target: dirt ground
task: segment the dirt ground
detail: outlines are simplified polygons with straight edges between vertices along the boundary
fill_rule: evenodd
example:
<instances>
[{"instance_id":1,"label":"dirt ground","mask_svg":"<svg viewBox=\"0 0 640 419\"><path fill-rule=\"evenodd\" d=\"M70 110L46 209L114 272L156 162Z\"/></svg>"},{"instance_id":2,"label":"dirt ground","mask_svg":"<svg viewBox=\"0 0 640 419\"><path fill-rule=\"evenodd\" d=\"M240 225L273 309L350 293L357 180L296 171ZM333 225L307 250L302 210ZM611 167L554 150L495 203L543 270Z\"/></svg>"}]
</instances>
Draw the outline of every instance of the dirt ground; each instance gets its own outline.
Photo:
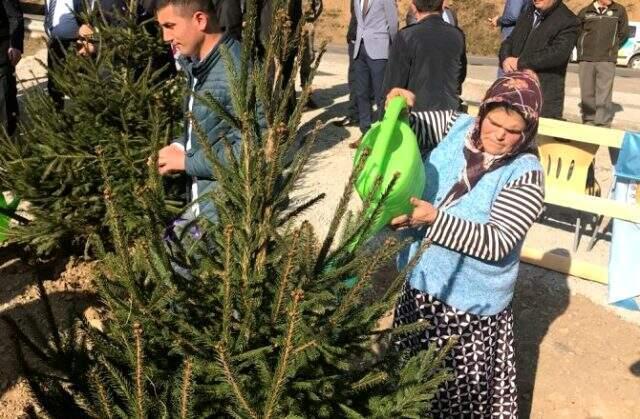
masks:
<instances>
[{"instance_id":1,"label":"dirt ground","mask_svg":"<svg viewBox=\"0 0 640 419\"><path fill-rule=\"evenodd\" d=\"M521 417L544 418L583 418L640 419L640 315L614 309L605 304L606 288L530 266L522 265L514 303L516 326L517 359ZM322 109L307 113L302 131L309 131L318 120L323 124L319 141L316 145L312 161L298 191L298 198L325 192L328 198L306 214L320 235L324 233L350 171L354 152L346 145L358 135L355 128L338 128L326 122L342 116L346 113L346 69L327 59L322 65L316 83L315 98ZM22 325L29 324L29 316L36 317L36 323L42 326L44 317L41 305L36 302L37 290L34 281L34 272L16 259L14 252L0 248L0 315L10 315ZM47 273L45 285L56 314L72 304L90 317L95 315L89 308L95 301L91 279L91 266L77 261L61 261ZM31 399L17 368L8 328L0 321L0 418L19 418ZM21 76L27 78L41 75L33 61L26 61L20 69Z\"/></svg>"}]
</instances>

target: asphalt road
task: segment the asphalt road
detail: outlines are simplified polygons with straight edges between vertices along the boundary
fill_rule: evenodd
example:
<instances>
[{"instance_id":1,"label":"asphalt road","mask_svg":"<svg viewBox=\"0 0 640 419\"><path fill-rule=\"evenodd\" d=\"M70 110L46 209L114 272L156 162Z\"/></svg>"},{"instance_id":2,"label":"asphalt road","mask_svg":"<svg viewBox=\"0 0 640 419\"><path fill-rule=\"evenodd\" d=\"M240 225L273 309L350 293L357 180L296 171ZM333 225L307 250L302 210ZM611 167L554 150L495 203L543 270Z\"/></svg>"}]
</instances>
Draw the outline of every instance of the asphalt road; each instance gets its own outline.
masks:
<instances>
[{"instance_id":1,"label":"asphalt road","mask_svg":"<svg viewBox=\"0 0 640 419\"><path fill-rule=\"evenodd\" d=\"M468 56L468 66L476 66L497 67L498 63L497 57L472 56ZM640 78L640 70L627 68L618 66L616 72L616 76L623 78ZM346 45L336 44L331 44L327 46L327 52L334 53L347 53L347 49ZM575 63L569 63L568 72L574 73L578 73L578 65Z\"/></svg>"}]
</instances>

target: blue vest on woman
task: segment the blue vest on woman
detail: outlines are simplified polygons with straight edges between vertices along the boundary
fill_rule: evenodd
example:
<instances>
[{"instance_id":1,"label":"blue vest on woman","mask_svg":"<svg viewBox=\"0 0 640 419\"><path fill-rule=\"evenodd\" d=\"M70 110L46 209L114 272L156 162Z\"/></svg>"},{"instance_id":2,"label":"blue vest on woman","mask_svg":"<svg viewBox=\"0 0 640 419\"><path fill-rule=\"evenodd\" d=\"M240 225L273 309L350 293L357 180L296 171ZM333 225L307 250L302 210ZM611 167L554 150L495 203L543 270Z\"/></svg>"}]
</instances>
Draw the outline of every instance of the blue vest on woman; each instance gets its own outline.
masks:
<instances>
[{"instance_id":1,"label":"blue vest on woman","mask_svg":"<svg viewBox=\"0 0 640 419\"><path fill-rule=\"evenodd\" d=\"M498 262L485 261L445 248L434 243L423 253L417 266L409 275L409 284L412 288L428 293L456 309L479 315L494 315L506 308L512 300L519 267L519 259L522 243L517 244L513 250ZM466 134L474 128L475 118L468 115L460 115L444 139L425 159L425 168L427 184L422 198L437 207L460 177L465 163L463 152ZM504 186L531 171L543 171L540 163L534 155L527 153L516 157L507 164L485 174L470 192L464 195L454 204L444 211L448 214L473 222L485 224L489 221L492 206ZM420 238L424 237L424 230L419 239L400 254L398 262L400 267L404 267L420 247Z\"/></svg>"}]
</instances>

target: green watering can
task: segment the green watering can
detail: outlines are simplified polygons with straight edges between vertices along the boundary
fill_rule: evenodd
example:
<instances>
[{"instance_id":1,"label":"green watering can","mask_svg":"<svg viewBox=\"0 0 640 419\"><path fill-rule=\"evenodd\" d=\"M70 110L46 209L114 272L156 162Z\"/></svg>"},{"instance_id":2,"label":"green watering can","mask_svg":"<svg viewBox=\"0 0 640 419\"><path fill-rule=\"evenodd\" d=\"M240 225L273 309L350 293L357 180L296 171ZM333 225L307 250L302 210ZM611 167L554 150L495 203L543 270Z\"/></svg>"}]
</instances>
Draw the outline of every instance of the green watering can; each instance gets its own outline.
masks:
<instances>
[{"instance_id":1,"label":"green watering can","mask_svg":"<svg viewBox=\"0 0 640 419\"><path fill-rule=\"evenodd\" d=\"M18 217L15 213L18 206L20 200L18 198L14 198L12 202L7 203L3 193L0 192L0 244L6 240L6 235L11 219L22 220L22 217Z\"/></svg>"},{"instance_id":2,"label":"green watering can","mask_svg":"<svg viewBox=\"0 0 640 419\"><path fill-rule=\"evenodd\" d=\"M375 123L365 135L356 153L353 165L357 165L364 149L371 149L362 171L355 183L356 190L363 200L372 193L373 204L379 200L397 172L399 176L393 188L383 205L382 211L374 221L371 232L375 234L397 216L410 213L413 208L410 202L411 196L421 198L426 184L424 166L418 145L416 136L410 126L406 116L401 117L406 106L406 100L400 96L392 99L388 104L382 121ZM382 183L378 191L373 191L378 176L382 176Z\"/></svg>"}]
</instances>

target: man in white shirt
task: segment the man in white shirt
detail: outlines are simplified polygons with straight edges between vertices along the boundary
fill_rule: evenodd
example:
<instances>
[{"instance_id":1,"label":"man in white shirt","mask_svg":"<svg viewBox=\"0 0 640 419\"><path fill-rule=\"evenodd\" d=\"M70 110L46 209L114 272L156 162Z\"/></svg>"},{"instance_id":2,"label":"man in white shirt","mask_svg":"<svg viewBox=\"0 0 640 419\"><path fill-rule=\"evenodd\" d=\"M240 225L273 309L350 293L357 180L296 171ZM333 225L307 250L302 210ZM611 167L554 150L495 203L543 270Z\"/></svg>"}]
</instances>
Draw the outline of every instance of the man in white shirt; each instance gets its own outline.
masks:
<instances>
[{"instance_id":1,"label":"man in white shirt","mask_svg":"<svg viewBox=\"0 0 640 419\"><path fill-rule=\"evenodd\" d=\"M46 0L45 5L45 31L49 39L48 44L48 54L47 63L49 71L48 86L48 91L50 96L59 110L63 108L64 104L64 94L59 90L53 77L51 77L51 71L61 67L66 57L66 52L71 46L75 46L78 37L78 33L80 25L76 18L82 4L82 0Z\"/></svg>"}]
</instances>

